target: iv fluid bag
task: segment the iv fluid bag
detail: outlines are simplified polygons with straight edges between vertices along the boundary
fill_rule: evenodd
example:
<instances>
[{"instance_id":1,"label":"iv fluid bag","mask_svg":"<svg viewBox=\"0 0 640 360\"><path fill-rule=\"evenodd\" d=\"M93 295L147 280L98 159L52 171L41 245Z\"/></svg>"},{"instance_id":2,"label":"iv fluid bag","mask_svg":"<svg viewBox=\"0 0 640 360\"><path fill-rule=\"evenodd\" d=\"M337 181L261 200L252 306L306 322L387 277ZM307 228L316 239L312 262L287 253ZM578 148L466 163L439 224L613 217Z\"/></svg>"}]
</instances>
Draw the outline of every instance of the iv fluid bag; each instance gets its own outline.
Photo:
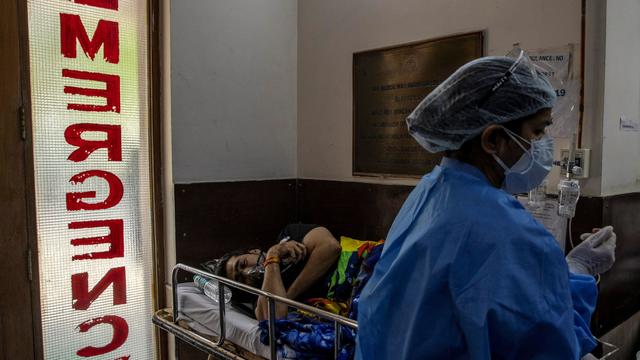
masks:
<instances>
[{"instance_id":1,"label":"iv fluid bag","mask_svg":"<svg viewBox=\"0 0 640 360\"><path fill-rule=\"evenodd\" d=\"M558 185L559 194L558 215L569 218L573 218L575 215L576 206L580 195L580 186L578 180L569 180L565 179L560 181Z\"/></svg>"}]
</instances>

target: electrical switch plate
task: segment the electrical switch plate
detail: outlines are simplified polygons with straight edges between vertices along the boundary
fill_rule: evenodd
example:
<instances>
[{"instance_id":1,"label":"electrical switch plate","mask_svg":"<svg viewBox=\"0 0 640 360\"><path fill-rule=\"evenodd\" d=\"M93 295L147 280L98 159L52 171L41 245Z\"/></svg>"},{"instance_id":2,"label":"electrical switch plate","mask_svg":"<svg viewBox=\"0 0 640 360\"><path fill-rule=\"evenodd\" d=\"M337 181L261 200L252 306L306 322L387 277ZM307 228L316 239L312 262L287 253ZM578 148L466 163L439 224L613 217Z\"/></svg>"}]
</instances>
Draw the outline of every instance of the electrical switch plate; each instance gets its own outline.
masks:
<instances>
[{"instance_id":1,"label":"electrical switch plate","mask_svg":"<svg viewBox=\"0 0 640 360\"><path fill-rule=\"evenodd\" d=\"M590 149L576 149L574 154L575 160L575 166L578 166L582 168L582 174L578 175L574 175L574 178L579 179L584 179L589 177L590 165ZM569 149L561 149L561 159L566 162L569 156ZM561 175L563 176L567 175L565 169L561 169Z\"/></svg>"}]
</instances>

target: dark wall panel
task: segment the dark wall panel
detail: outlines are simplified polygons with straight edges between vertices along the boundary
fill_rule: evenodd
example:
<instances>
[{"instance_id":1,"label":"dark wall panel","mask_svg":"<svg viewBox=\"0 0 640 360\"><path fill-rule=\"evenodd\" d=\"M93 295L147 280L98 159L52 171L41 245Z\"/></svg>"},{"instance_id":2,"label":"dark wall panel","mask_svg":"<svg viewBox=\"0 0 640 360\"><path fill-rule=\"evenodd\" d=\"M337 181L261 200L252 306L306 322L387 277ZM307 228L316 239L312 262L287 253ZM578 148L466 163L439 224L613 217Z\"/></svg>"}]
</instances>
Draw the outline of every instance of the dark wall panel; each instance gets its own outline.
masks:
<instances>
[{"instance_id":1,"label":"dark wall panel","mask_svg":"<svg viewBox=\"0 0 640 360\"><path fill-rule=\"evenodd\" d=\"M274 242L281 228L288 223L296 220L296 209L295 180L270 180L268 181L252 181L213 183L181 184L175 185L176 237L176 256L178 262L195 265L219 256L231 250L247 247L266 247Z\"/></svg>"},{"instance_id":2,"label":"dark wall panel","mask_svg":"<svg viewBox=\"0 0 640 360\"><path fill-rule=\"evenodd\" d=\"M315 180L298 180L298 201L299 221L306 223L314 223L321 224L329 228L336 237L343 235L361 239L377 240L385 238L389 229L399 210L414 186L387 185L363 183Z\"/></svg>"},{"instance_id":3,"label":"dark wall panel","mask_svg":"<svg viewBox=\"0 0 640 360\"><path fill-rule=\"evenodd\" d=\"M202 262L218 257L231 250L248 247L266 247L274 242L281 228L288 223L296 221L296 179L285 180L251 181L214 183L175 184L176 250L177 262L196 266ZM180 360L207 360L207 355L179 341Z\"/></svg>"},{"instance_id":4,"label":"dark wall panel","mask_svg":"<svg viewBox=\"0 0 640 360\"><path fill-rule=\"evenodd\" d=\"M576 245L579 241L579 234L591 232L593 228L599 227L603 227L603 198L599 197L581 197L577 205L575 217L572 221L572 235ZM567 237L567 244L566 249L570 251L570 246L568 243L569 239Z\"/></svg>"},{"instance_id":5,"label":"dark wall panel","mask_svg":"<svg viewBox=\"0 0 640 360\"><path fill-rule=\"evenodd\" d=\"M606 332L624 321L640 310L640 193L636 193L603 198L603 221L604 225L612 224L617 235L616 262L610 271L603 275L600 286L600 296L598 306L597 321L599 333Z\"/></svg>"},{"instance_id":6,"label":"dark wall panel","mask_svg":"<svg viewBox=\"0 0 640 360\"><path fill-rule=\"evenodd\" d=\"M640 194L633 193L607 197L585 197L580 199L578 205L572 227L573 239L577 246L580 233L591 232L592 228L612 225L617 236L616 261L612 269L602 275L599 287L599 298L597 308L593 318L592 330L599 336L607 332L623 322L640 310Z\"/></svg>"},{"instance_id":7,"label":"dark wall panel","mask_svg":"<svg viewBox=\"0 0 640 360\"><path fill-rule=\"evenodd\" d=\"M385 238L394 218L413 187L364 183L299 179L284 180L189 184L175 185L177 261L193 265L217 257L228 251L245 247L268 247L285 224L293 222L315 223L327 226L336 237L343 235L361 239L375 240ZM590 231L594 227L612 224L618 236L617 262L609 272L601 277L599 302L593 321L593 329L600 336L640 310L640 194L626 194L612 197L584 197L580 199L572 226L574 242L579 241L579 234Z\"/></svg>"}]
</instances>

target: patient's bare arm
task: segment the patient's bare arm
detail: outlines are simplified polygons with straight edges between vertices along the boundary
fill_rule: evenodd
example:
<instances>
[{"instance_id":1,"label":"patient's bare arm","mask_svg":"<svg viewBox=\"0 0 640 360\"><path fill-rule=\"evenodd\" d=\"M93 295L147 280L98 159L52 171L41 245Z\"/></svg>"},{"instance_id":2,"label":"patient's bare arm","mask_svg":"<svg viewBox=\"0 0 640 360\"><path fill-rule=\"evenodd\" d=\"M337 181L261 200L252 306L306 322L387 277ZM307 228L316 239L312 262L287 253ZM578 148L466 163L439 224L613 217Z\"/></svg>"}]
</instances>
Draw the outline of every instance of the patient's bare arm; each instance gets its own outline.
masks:
<instances>
[{"instance_id":1,"label":"patient's bare arm","mask_svg":"<svg viewBox=\"0 0 640 360\"><path fill-rule=\"evenodd\" d=\"M294 299L304 292L322 276L324 275L340 256L341 248L339 243L327 229L323 227L317 227L310 231L303 239L303 244L306 246L309 257L303 269L299 275L294 281L286 292L286 298Z\"/></svg>"},{"instance_id":2,"label":"patient's bare arm","mask_svg":"<svg viewBox=\"0 0 640 360\"><path fill-rule=\"evenodd\" d=\"M265 275L262 290L284 297L286 294L280 273L280 268L278 263L271 263L265 269ZM268 303L266 298L261 295L258 299L255 314L258 321L268 319ZM276 302L276 319L286 316L287 312L287 306Z\"/></svg>"},{"instance_id":3,"label":"patient's bare arm","mask_svg":"<svg viewBox=\"0 0 640 360\"><path fill-rule=\"evenodd\" d=\"M293 262L297 262L305 258L306 254L306 248L303 244L292 241L286 243L278 244L271 247L266 254L267 261L271 258L276 257L282 260L287 259ZM262 287L263 290L282 297L287 297L280 271L280 265L278 261L268 264L265 268L265 272ZM255 311L256 319L261 320L268 319L268 303L265 297L259 296ZM288 309L286 304L276 302L276 319L286 317Z\"/></svg>"}]
</instances>

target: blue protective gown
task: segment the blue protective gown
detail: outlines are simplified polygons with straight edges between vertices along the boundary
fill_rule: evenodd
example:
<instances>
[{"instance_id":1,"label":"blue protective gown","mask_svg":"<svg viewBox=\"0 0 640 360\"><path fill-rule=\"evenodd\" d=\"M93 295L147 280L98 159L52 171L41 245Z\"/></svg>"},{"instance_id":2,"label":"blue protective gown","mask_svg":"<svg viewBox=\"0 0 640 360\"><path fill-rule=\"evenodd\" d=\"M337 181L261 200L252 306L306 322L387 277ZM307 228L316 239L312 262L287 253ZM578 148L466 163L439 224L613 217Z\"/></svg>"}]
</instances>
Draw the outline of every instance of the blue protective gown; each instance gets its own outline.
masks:
<instances>
[{"instance_id":1,"label":"blue protective gown","mask_svg":"<svg viewBox=\"0 0 640 360\"><path fill-rule=\"evenodd\" d=\"M356 349L356 359L563 359L576 359L592 350L596 345L588 328L597 297L596 284L592 276L570 274L562 251L553 237L509 194L492 186L480 170L472 166L446 157L442 163L422 179L410 195L397 216L387 238L383 252L371 278L361 295L358 319L359 327Z\"/></svg>"}]
</instances>

